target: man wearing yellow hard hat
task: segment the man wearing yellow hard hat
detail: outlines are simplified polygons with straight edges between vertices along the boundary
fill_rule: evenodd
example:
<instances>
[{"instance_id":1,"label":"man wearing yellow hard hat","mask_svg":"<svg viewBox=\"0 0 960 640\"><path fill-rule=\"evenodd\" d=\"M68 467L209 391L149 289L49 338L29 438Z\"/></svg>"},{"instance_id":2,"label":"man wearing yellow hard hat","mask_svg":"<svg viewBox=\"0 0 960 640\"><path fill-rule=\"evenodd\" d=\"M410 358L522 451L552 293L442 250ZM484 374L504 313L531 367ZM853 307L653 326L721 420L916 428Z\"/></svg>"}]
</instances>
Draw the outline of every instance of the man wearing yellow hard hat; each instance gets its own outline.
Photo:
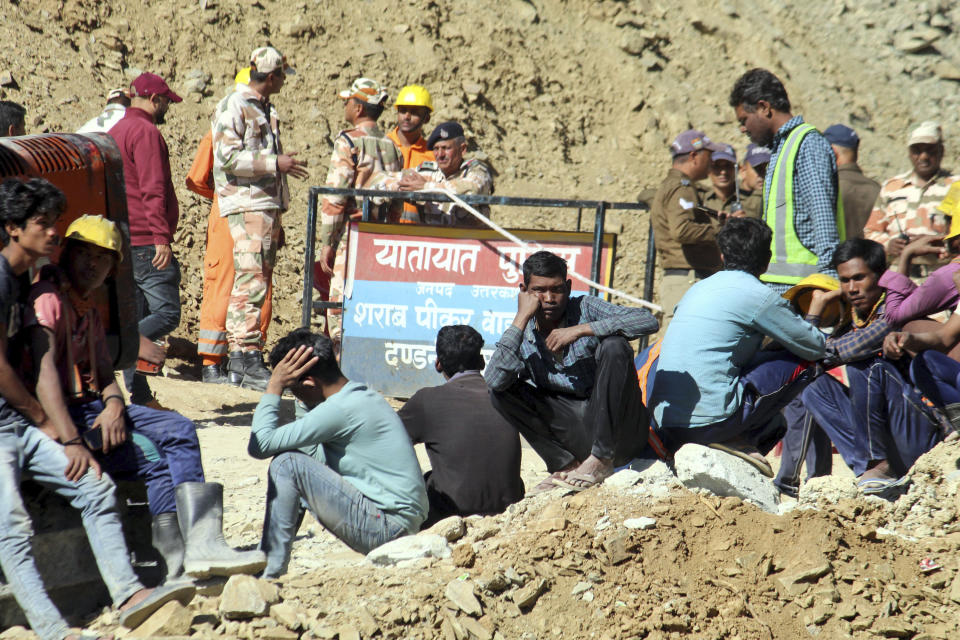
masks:
<instances>
[{"instance_id":1,"label":"man wearing yellow hard hat","mask_svg":"<svg viewBox=\"0 0 960 640\"><path fill-rule=\"evenodd\" d=\"M397 126L387 134L403 155L403 169L415 168L426 162L434 162L435 158L433 151L429 149L422 129L430 120L433 110L432 98L428 90L420 85L406 85L399 93L394 105L397 112ZM414 221L418 219L416 204L405 201L403 221Z\"/></svg>"},{"instance_id":2,"label":"man wearing yellow hard hat","mask_svg":"<svg viewBox=\"0 0 960 640\"><path fill-rule=\"evenodd\" d=\"M918 237L905 246L901 253L897 271L889 270L881 277L879 285L887 290L886 317L892 323L899 326L911 321L925 318L943 311L956 309L960 297L952 277L960 270L960 182L952 184L941 204L936 209L950 219L950 226L947 235L927 235ZM941 260L951 256L951 261L933 271L919 286L908 276L912 270L912 260L920 256L934 256Z\"/></svg>"}]
</instances>

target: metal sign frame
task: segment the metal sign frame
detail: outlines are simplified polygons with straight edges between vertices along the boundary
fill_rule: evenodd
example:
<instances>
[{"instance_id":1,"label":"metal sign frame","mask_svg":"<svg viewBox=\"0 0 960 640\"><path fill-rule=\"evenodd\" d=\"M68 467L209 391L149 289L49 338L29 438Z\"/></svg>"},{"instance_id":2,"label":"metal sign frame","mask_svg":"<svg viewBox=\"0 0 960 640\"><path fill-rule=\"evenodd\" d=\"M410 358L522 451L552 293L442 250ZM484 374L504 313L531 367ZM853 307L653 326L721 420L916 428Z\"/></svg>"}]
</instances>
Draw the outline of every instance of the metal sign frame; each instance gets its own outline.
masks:
<instances>
[{"instance_id":1,"label":"metal sign frame","mask_svg":"<svg viewBox=\"0 0 960 640\"><path fill-rule=\"evenodd\" d=\"M344 189L322 186L312 186L308 192L307 231L304 264L302 314L301 325L308 328L314 311L332 308L342 308L342 301L328 302L314 300L313 266L316 259L315 241L319 199L323 194L350 197L360 200L363 221L370 222L370 198L385 198L410 202L452 202L451 198L444 194L421 192L407 192L360 189ZM583 209L595 209L595 218L593 244L594 261L591 271L591 279L600 282L600 267L606 212L612 210L649 211L647 202L614 202L590 200L554 199L488 195L464 195L459 197L469 205L487 205L518 206L540 208L578 208L578 222L576 231L580 231L581 214ZM655 257L652 222L648 231L647 254L643 297L648 300L652 298ZM641 348L645 347L647 340L644 336L640 342ZM590 288L590 295L596 295L596 289Z\"/></svg>"}]
</instances>

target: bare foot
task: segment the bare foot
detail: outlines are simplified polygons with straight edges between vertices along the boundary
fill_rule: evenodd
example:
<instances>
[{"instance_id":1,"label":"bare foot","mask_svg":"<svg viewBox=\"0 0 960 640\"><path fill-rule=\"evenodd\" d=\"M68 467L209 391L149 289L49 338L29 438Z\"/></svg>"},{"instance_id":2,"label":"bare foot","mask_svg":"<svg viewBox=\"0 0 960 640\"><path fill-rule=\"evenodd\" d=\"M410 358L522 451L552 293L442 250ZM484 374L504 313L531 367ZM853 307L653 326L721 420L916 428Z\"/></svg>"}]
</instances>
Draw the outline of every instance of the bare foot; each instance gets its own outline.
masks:
<instances>
[{"instance_id":1,"label":"bare foot","mask_svg":"<svg viewBox=\"0 0 960 640\"><path fill-rule=\"evenodd\" d=\"M143 588L136 592L132 595L120 606L119 611L125 611L140 603L150 596L154 589Z\"/></svg>"},{"instance_id":2,"label":"bare foot","mask_svg":"<svg viewBox=\"0 0 960 640\"><path fill-rule=\"evenodd\" d=\"M563 480L574 487L585 489L601 483L613 473L613 468L612 459L601 459L591 454L587 459L571 472L566 475Z\"/></svg>"}]
</instances>

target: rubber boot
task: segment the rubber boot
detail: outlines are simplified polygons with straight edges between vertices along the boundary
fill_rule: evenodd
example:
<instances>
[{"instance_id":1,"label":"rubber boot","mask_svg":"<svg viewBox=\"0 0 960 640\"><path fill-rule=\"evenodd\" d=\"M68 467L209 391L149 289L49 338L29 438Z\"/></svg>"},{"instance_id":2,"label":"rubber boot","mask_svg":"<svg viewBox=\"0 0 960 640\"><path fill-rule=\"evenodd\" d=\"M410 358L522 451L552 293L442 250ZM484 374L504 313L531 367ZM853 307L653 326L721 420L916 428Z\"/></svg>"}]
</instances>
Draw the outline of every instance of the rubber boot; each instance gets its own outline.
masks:
<instances>
[{"instance_id":1,"label":"rubber boot","mask_svg":"<svg viewBox=\"0 0 960 640\"><path fill-rule=\"evenodd\" d=\"M166 572L163 582L171 581L178 577L183 572L184 545L176 512L168 512L155 515L152 521L152 543L154 547L162 556Z\"/></svg>"},{"instance_id":2,"label":"rubber boot","mask_svg":"<svg viewBox=\"0 0 960 640\"><path fill-rule=\"evenodd\" d=\"M229 384L229 379L223 370L220 363L216 364L206 365L202 366L202 382L206 384Z\"/></svg>"},{"instance_id":3,"label":"rubber boot","mask_svg":"<svg viewBox=\"0 0 960 640\"><path fill-rule=\"evenodd\" d=\"M227 370L228 384L240 387L243 380L244 374L244 356L243 352L238 350L230 352L228 357Z\"/></svg>"},{"instance_id":4,"label":"rubber boot","mask_svg":"<svg viewBox=\"0 0 960 640\"><path fill-rule=\"evenodd\" d=\"M271 376L271 372L265 367L261 351L247 351L243 353L244 375L240 387L264 392Z\"/></svg>"},{"instance_id":5,"label":"rubber boot","mask_svg":"<svg viewBox=\"0 0 960 640\"><path fill-rule=\"evenodd\" d=\"M219 483L186 482L177 486L175 492L180 530L185 544L184 569L186 574L195 578L203 578L212 575L226 576L238 574L256 574L266 566L266 556L261 550L237 551L228 546L223 535L223 485Z\"/></svg>"}]
</instances>

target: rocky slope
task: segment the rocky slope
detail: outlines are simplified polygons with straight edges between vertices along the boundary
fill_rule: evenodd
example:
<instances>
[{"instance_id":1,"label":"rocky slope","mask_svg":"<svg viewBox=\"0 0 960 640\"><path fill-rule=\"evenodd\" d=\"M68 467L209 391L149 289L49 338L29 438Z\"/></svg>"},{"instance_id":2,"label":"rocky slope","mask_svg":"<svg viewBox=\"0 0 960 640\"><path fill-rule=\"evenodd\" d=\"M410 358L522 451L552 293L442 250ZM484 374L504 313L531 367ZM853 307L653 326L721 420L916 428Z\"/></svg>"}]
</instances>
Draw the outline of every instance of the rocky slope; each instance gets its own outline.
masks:
<instances>
[{"instance_id":1,"label":"rocky slope","mask_svg":"<svg viewBox=\"0 0 960 640\"><path fill-rule=\"evenodd\" d=\"M162 73L187 99L172 109L163 130L170 147L183 215L176 246L184 268L184 320L177 334L192 341L197 317L207 205L181 185L213 108L252 49L269 42L287 54L299 69L277 100L284 123L286 145L311 162L311 185L324 180L332 137L343 126L336 92L361 75L378 78L395 92L405 83L420 82L432 91L437 109L433 122L456 118L466 124L473 143L498 171L497 193L626 200L658 182L668 163L667 144L678 131L694 126L742 148L746 144L725 101L735 78L750 66L768 66L784 80L797 111L822 129L836 121L853 124L863 137L862 163L868 173L881 178L905 167L905 131L921 119L940 118L948 138L947 162L956 159L951 143L960 133L957 117L960 46L953 34L960 8L947 0L925 2L886 0L810 3L770 0L726 0L698 2L555 0L389 1L160 0L146 4L133 0L19 0L0 15L0 37L7 44L0 95L27 105L29 131L71 131L97 112L108 89L125 84L142 69ZM278 332L299 320L306 182L293 187L294 205L285 218L290 243L278 259L276 325ZM615 284L637 294L641 289L647 223L643 214L610 215L611 227L621 231ZM501 209L495 216L515 227L575 228L577 214Z\"/></svg>"}]
</instances>

